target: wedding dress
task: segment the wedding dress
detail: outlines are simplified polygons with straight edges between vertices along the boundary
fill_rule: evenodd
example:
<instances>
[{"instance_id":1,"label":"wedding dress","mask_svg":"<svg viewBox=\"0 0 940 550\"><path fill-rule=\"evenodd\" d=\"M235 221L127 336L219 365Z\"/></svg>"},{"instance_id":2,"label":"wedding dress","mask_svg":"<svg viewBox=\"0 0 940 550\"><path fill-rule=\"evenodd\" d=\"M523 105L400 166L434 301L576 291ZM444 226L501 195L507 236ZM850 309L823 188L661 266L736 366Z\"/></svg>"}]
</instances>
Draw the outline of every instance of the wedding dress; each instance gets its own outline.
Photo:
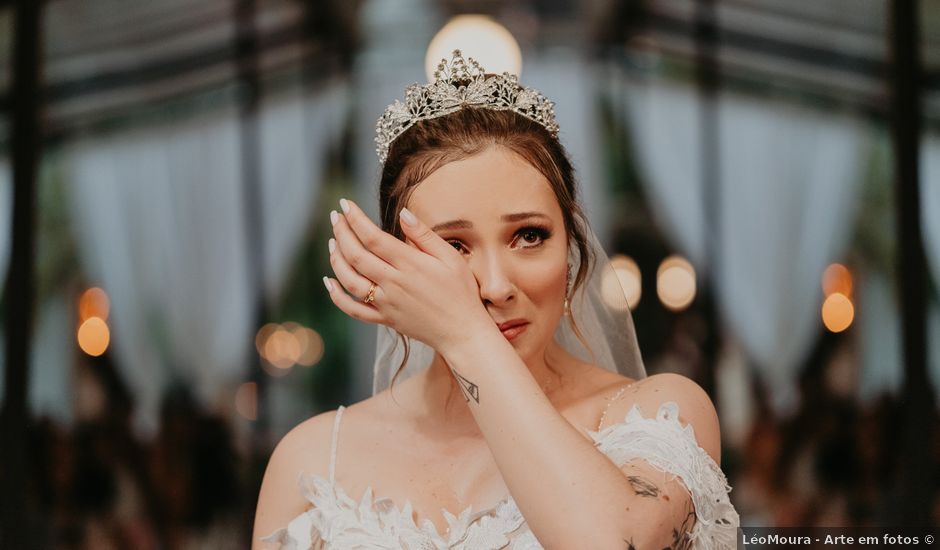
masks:
<instances>
[{"instance_id":1,"label":"wedding dress","mask_svg":"<svg viewBox=\"0 0 940 550\"><path fill-rule=\"evenodd\" d=\"M400 509L389 498L375 497L370 486L358 502L336 483L334 473L337 440L343 409L341 405L335 417L328 479L313 475L301 475L300 490L311 507L295 518L285 527L261 540L279 543L284 550L382 549L433 550L542 550L541 546L531 531L511 495L489 509L473 512L472 506L455 515L444 509L443 514L449 526L442 534L428 518L416 525L411 503L407 500ZM740 518L727 496L731 489L723 472L707 452L697 444L692 425L680 425L678 403L669 401L660 405L655 417L644 418L635 405L623 420L598 431L588 431L597 448L619 467L634 459L643 460L658 469L675 475L689 491L695 507L696 521L689 537L695 549L730 549L736 547L736 532Z\"/></svg>"}]
</instances>

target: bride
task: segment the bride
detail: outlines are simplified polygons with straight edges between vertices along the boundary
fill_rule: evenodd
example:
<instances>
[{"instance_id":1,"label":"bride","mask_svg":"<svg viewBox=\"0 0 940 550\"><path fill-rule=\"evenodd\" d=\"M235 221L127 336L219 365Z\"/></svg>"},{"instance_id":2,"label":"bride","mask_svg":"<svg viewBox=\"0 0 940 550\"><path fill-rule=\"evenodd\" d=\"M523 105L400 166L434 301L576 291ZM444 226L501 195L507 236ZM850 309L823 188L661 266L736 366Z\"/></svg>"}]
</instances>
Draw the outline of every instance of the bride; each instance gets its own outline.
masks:
<instances>
[{"instance_id":1,"label":"bride","mask_svg":"<svg viewBox=\"0 0 940 550\"><path fill-rule=\"evenodd\" d=\"M335 278L323 278L334 305L355 319L380 325L373 397L305 420L282 439L270 459L259 496L254 527L254 548L563 549L602 548L733 548L739 519L727 496L730 488L721 470L719 421L708 395L693 381L675 374L644 375L629 312L606 257L577 204L573 170L560 143L552 103L537 91L518 85L515 75L488 75L479 64L455 51L451 62L442 61L433 84L408 87L405 102L391 105L377 124L377 150L384 167L380 184L381 229L353 201L340 200L340 212L331 212L334 236L328 244Z\"/></svg>"}]
</instances>

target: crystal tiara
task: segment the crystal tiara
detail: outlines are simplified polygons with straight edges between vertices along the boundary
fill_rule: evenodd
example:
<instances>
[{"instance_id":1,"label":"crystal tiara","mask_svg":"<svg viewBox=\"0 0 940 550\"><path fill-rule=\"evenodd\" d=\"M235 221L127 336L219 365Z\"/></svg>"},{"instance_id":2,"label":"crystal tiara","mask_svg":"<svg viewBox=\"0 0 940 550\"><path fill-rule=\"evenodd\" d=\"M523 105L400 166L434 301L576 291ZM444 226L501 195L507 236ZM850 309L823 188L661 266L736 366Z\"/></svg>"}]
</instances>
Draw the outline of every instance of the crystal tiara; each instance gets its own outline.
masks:
<instances>
[{"instance_id":1,"label":"crystal tiara","mask_svg":"<svg viewBox=\"0 0 940 550\"><path fill-rule=\"evenodd\" d=\"M376 151L381 162L385 163L391 143L417 121L437 118L457 111L465 107L485 108L495 110L512 110L542 125L556 139L560 130L555 120L554 104L539 91L518 85L518 76L507 72L487 77L485 71L476 60L469 56L465 62L460 50L454 50L451 62L443 58L434 74L435 81L426 85L413 84L406 89L404 104L398 100L388 106L376 124Z\"/></svg>"}]
</instances>

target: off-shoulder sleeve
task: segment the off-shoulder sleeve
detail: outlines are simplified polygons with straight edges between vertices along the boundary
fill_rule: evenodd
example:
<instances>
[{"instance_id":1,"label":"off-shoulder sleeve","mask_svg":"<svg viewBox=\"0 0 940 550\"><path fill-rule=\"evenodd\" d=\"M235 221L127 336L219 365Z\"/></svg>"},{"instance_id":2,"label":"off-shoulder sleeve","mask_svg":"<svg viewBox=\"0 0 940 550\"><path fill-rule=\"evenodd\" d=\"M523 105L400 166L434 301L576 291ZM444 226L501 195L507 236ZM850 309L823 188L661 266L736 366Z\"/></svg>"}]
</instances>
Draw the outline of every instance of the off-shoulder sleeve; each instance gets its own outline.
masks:
<instances>
[{"instance_id":1,"label":"off-shoulder sleeve","mask_svg":"<svg viewBox=\"0 0 940 550\"><path fill-rule=\"evenodd\" d=\"M603 451L619 468L634 459L642 459L657 469L677 476L689 491L695 508L696 522L689 536L695 549L712 550L736 548L736 531L739 524L739 515L731 503L728 495L731 489L722 470L710 455L698 445L692 425L682 426L679 422L679 408L677 402L669 401L660 405L655 418L644 418L635 404L629 411L624 421L612 425L598 432L589 432L599 450Z\"/></svg>"}]
</instances>

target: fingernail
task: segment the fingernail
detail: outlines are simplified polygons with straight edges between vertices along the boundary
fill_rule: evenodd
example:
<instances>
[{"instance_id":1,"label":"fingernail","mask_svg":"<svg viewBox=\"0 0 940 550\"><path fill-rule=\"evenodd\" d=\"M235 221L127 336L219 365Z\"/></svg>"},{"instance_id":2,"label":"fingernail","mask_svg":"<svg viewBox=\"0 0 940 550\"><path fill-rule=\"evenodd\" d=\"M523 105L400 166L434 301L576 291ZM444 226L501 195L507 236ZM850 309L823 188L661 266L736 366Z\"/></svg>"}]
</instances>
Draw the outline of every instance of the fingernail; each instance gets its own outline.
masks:
<instances>
[{"instance_id":1,"label":"fingernail","mask_svg":"<svg viewBox=\"0 0 940 550\"><path fill-rule=\"evenodd\" d=\"M337 223L338 219L338 213L334 210L330 211L330 216L331 224L334 225Z\"/></svg>"},{"instance_id":2,"label":"fingernail","mask_svg":"<svg viewBox=\"0 0 940 550\"><path fill-rule=\"evenodd\" d=\"M400 213L400 217L404 223L410 226L414 226L417 222L417 220L413 213L410 212L407 208L403 208Z\"/></svg>"},{"instance_id":3,"label":"fingernail","mask_svg":"<svg viewBox=\"0 0 940 550\"><path fill-rule=\"evenodd\" d=\"M349 206L348 202L345 198L341 198L339 202L341 208L344 213L348 213L349 211Z\"/></svg>"},{"instance_id":4,"label":"fingernail","mask_svg":"<svg viewBox=\"0 0 940 550\"><path fill-rule=\"evenodd\" d=\"M333 292L333 286L331 281L325 276L324 275L323 280L324 284L328 292L331 293Z\"/></svg>"},{"instance_id":5,"label":"fingernail","mask_svg":"<svg viewBox=\"0 0 940 550\"><path fill-rule=\"evenodd\" d=\"M330 238L328 242L328 246L330 254L334 254L336 247L335 239L334 238Z\"/></svg>"}]
</instances>

